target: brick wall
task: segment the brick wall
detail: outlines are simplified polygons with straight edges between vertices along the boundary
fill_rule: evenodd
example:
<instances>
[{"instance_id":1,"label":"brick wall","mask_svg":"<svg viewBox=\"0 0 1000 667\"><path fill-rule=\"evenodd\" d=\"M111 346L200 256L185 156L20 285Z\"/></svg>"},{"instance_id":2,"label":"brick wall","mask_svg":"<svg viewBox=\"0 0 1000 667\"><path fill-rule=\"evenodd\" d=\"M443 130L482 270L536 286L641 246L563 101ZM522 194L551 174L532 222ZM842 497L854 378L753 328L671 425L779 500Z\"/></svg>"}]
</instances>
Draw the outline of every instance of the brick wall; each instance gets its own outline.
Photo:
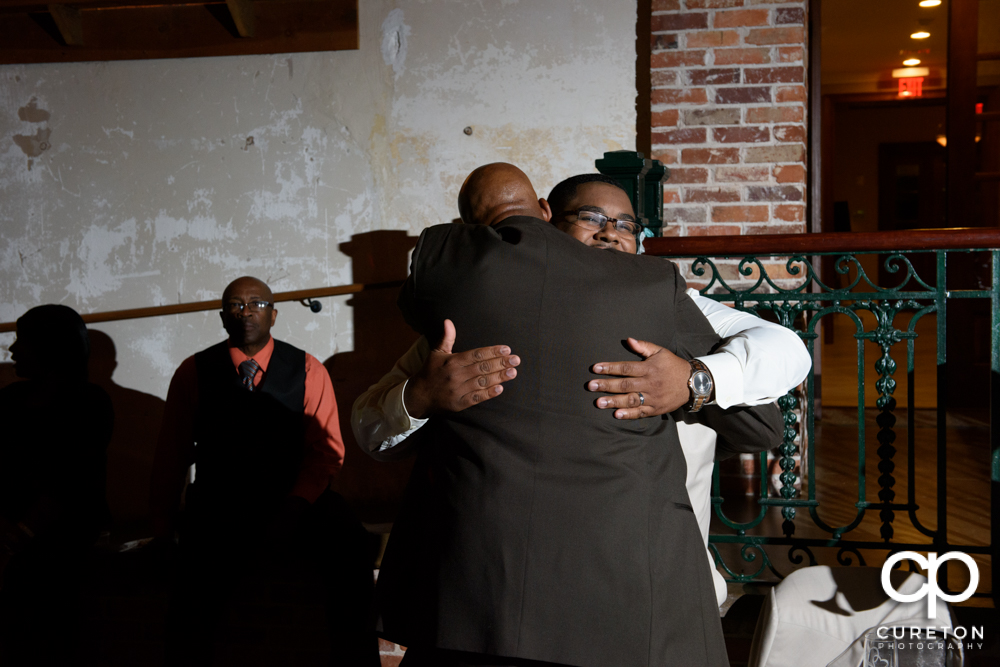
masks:
<instances>
[{"instance_id":1,"label":"brick wall","mask_svg":"<svg viewBox=\"0 0 1000 667\"><path fill-rule=\"evenodd\" d=\"M671 174L664 192L664 235L716 235L805 232L807 1L731 0L652 0L651 107L652 155L670 166Z\"/></svg>"}]
</instances>

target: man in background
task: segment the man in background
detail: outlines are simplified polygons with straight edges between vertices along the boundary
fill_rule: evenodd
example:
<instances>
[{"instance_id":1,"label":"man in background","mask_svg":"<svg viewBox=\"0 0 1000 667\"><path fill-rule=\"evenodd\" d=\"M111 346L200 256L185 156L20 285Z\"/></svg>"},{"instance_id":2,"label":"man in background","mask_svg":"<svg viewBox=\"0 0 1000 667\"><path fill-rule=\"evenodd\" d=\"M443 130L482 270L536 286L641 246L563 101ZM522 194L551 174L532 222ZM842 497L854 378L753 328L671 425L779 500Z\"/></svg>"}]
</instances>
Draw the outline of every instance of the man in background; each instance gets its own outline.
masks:
<instances>
[{"instance_id":1,"label":"man in background","mask_svg":"<svg viewBox=\"0 0 1000 667\"><path fill-rule=\"evenodd\" d=\"M232 592L250 570L261 565L260 553L274 561L296 555L318 565L314 570L327 599L330 638L335 665L379 665L370 606L372 571L363 529L340 496L327 489L343 462L344 451L333 388L326 369L314 356L270 336L277 317L272 290L257 278L242 277L229 284L223 292L221 319L229 338L184 360L171 381L153 470L151 505L156 541L169 545L179 531L177 581L168 614L167 661L170 665L212 664L215 633ZM186 489L183 516L178 513L187 470L194 464L194 480Z\"/></svg>"}]
</instances>

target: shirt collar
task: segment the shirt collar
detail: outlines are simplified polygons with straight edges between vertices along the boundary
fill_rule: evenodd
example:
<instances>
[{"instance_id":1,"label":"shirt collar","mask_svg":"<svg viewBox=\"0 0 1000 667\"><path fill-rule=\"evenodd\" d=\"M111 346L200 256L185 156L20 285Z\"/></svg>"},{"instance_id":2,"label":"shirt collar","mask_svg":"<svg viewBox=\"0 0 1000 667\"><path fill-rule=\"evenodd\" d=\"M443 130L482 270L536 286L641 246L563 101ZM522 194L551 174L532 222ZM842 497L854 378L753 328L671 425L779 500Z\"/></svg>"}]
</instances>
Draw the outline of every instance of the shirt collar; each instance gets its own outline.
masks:
<instances>
[{"instance_id":1,"label":"shirt collar","mask_svg":"<svg viewBox=\"0 0 1000 667\"><path fill-rule=\"evenodd\" d=\"M235 368L238 369L240 364L245 361L252 358L256 361L262 371L267 372L267 368L274 349L274 340L271 336L263 348L251 357L247 356L244 352L230 343L229 348L230 356Z\"/></svg>"}]
</instances>

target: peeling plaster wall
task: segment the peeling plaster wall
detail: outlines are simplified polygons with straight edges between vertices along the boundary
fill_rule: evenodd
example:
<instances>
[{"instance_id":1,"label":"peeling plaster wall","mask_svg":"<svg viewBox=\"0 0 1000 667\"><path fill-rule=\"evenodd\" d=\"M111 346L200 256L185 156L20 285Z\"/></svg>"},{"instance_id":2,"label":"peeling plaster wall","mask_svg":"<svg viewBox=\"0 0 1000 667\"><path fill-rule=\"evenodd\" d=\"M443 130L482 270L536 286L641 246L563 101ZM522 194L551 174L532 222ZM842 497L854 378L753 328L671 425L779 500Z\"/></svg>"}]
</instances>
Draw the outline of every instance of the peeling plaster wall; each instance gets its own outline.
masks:
<instances>
[{"instance_id":1,"label":"peeling plaster wall","mask_svg":"<svg viewBox=\"0 0 1000 667\"><path fill-rule=\"evenodd\" d=\"M246 273L265 279L275 291L351 283L351 260L337 247L357 234L380 229L404 230L415 237L423 227L457 218L455 199L463 177L478 164L505 159L523 167L542 194L564 176L593 170L593 160L608 150L635 147L635 1L513 0L474 3L442 0L395 2L364 0L360 5L361 48L357 51L223 58L0 66L0 321L11 321L38 303L64 303L83 313L217 298L226 282ZM224 337L216 312L93 325L117 342L116 383L163 397L174 368L188 355ZM296 304L282 304L275 334L322 358L354 348L351 311L346 298L327 298L318 316ZM0 334L0 361L8 360L13 334Z\"/></svg>"}]
</instances>

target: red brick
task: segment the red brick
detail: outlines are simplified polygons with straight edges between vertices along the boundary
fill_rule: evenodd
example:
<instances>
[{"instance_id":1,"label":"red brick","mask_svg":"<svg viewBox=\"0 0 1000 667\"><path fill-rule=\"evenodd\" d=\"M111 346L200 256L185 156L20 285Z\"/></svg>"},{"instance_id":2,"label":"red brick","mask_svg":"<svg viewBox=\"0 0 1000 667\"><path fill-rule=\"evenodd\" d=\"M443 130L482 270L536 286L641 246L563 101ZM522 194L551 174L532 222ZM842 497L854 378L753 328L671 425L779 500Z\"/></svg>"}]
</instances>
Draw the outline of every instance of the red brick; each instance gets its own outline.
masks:
<instances>
[{"instance_id":1,"label":"red brick","mask_svg":"<svg viewBox=\"0 0 1000 667\"><path fill-rule=\"evenodd\" d=\"M747 109L747 123L790 122L802 121L804 117L804 108L800 106L789 106L785 107L752 107Z\"/></svg>"},{"instance_id":2,"label":"red brick","mask_svg":"<svg viewBox=\"0 0 1000 667\"><path fill-rule=\"evenodd\" d=\"M747 200L755 202L759 201L786 202L797 201L802 201L803 197L802 191L799 187L792 185L780 185L778 186L752 186L747 189Z\"/></svg>"},{"instance_id":3,"label":"red brick","mask_svg":"<svg viewBox=\"0 0 1000 667\"><path fill-rule=\"evenodd\" d=\"M706 168L672 168L670 171L669 183L672 185L676 184L699 183L703 183L707 182L708 172Z\"/></svg>"},{"instance_id":4,"label":"red brick","mask_svg":"<svg viewBox=\"0 0 1000 667\"><path fill-rule=\"evenodd\" d=\"M729 188L684 188L684 202L689 203L722 202L736 202L740 201L740 190Z\"/></svg>"},{"instance_id":5,"label":"red brick","mask_svg":"<svg viewBox=\"0 0 1000 667\"><path fill-rule=\"evenodd\" d=\"M684 12L684 13L653 15L651 21L651 31L654 33L672 31L704 29L708 27L708 14L704 12Z\"/></svg>"},{"instance_id":6,"label":"red brick","mask_svg":"<svg viewBox=\"0 0 1000 667\"><path fill-rule=\"evenodd\" d=\"M664 164L676 164L679 159L679 151L676 149L661 148L660 147L652 155L652 159L658 160Z\"/></svg>"},{"instance_id":7,"label":"red brick","mask_svg":"<svg viewBox=\"0 0 1000 667\"><path fill-rule=\"evenodd\" d=\"M740 72L739 68L713 68L711 69L702 69L688 70L686 73L687 83L691 85L715 85L736 84L740 83Z\"/></svg>"},{"instance_id":8,"label":"red brick","mask_svg":"<svg viewBox=\"0 0 1000 667\"><path fill-rule=\"evenodd\" d=\"M675 109L667 109L669 110L660 111L652 113L651 120L652 127L657 127L676 126L679 118L679 110Z\"/></svg>"},{"instance_id":9,"label":"red brick","mask_svg":"<svg viewBox=\"0 0 1000 667\"><path fill-rule=\"evenodd\" d=\"M778 47L778 62L784 63L803 62L804 56L804 49L800 46L792 46L788 47ZM716 55L716 60L719 58Z\"/></svg>"},{"instance_id":10,"label":"red brick","mask_svg":"<svg viewBox=\"0 0 1000 667\"><path fill-rule=\"evenodd\" d=\"M687 228L687 236L704 236L741 235L741 230L738 225L689 225Z\"/></svg>"},{"instance_id":11,"label":"red brick","mask_svg":"<svg viewBox=\"0 0 1000 667\"><path fill-rule=\"evenodd\" d=\"M764 142L770 140L770 130L765 126L742 126L740 127L717 127L713 128L713 137L715 141L722 143L741 143Z\"/></svg>"},{"instance_id":12,"label":"red brick","mask_svg":"<svg viewBox=\"0 0 1000 667\"><path fill-rule=\"evenodd\" d=\"M806 179L806 174L805 167L801 165L782 165L774 167L774 177L778 183L804 183Z\"/></svg>"},{"instance_id":13,"label":"red brick","mask_svg":"<svg viewBox=\"0 0 1000 667\"><path fill-rule=\"evenodd\" d=\"M651 86L654 88L674 86L678 85L678 71L670 69L651 70Z\"/></svg>"},{"instance_id":14,"label":"red brick","mask_svg":"<svg viewBox=\"0 0 1000 667\"><path fill-rule=\"evenodd\" d=\"M686 48L705 47L722 47L739 45L740 41L740 37L738 31L730 30L709 31L692 32L686 35Z\"/></svg>"},{"instance_id":15,"label":"red brick","mask_svg":"<svg viewBox=\"0 0 1000 667\"><path fill-rule=\"evenodd\" d=\"M378 644L380 653L395 653L396 651L397 645L382 638L378 638Z\"/></svg>"},{"instance_id":16,"label":"red brick","mask_svg":"<svg viewBox=\"0 0 1000 667\"><path fill-rule=\"evenodd\" d=\"M661 235L664 237L677 237L681 235L682 225L678 224L674 224L672 225L665 225L661 230Z\"/></svg>"},{"instance_id":17,"label":"red brick","mask_svg":"<svg viewBox=\"0 0 1000 667\"><path fill-rule=\"evenodd\" d=\"M678 36L674 33L662 34L651 35L651 48L654 52L666 49L678 49Z\"/></svg>"},{"instance_id":18,"label":"red brick","mask_svg":"<svg viewBox=\"0 0 1000 667\"><path fill-rule=\"evenodd\" d=\"M679 190L673 189L666 189L666 187L663 191L663 204L680 203L681 199Z\"/></svg>"},{"instance_id":19,"label":"red brick","mask_svg":"<svg viewBox=\"0 0 1000 667\"><path fill-rule=\"evenodd\" d=\"M803 276L804 267L801 263L797 262L792 265L798 267L801 272L797 275L790 274L788 269L784 263L765 263L763 266L765 273L773 280L798 280L800 283ZM750 280L756 280L756 274L750 277Z\"/></svg>"},{"instance_id":20,"label":"red brick","mask_svg":"<svg viewBox=\"0 0 1000 667\"><path fill-rule=\"evenodd\" d=\"M651 54L651 69L676 67L681 66L693 66L704 65L706 51L702 50L686 50L678 51L675 50Z\"/></svg>"},{"instance_id":21,"label":"red brick","mask_svg":"<svg viewBox=\"0 0 1000 667\"><path fill-rule=\"evenodd\" d=\"M707 218L707 213L705 207L700 206L696 207L664 207L663 218L665 223L688 222L706 222Z\"/></svg>"},{"instance_id":22,"label":"red brick","mask_svg":"<svg viewBox=\"0 0 1000 667\"><path fill-rule=\"evenodd\" d=\"M715 65L744 64L765 64L770 62L770 49L766 48L738 48L734 49L716 49L714 52Z\"/></svg>"},{"instance_id":23,"label":"red brick","mask_svg":"<svg viewBox=\"0 0 1000 667\"><path fill-rule=\"evenodd\" d=\"M715 91L715 102L718 104L735 104L768 103L772 102L771 88L766 86L762 87L752 87L744 86L742 87L731 87L717 88Z\"/></svg>"},{"instance_id":24,"label":"red brick","mask_svg":"<svg viewBox=\"0 0 1000 667\"><path fill-rule=\"evenodd\" d=\"M776 10L775 21L775 25L784 25L791 24L800 25L804 24L805 12L803 7L796 7L794 8L780 8Z\"/></svg>"},{"instance_id":25,"label":"red brick","mask_svg":"<svg viewBox=\"0 0 1000 667\"><path fill-rule=\"evenodd\" d=\"M686 126L705 125L732 125L740 123L741 110L738 108L727 108L690 109L684 111L684 121Z\"/></svg>"},{"instance_id":26,"label":"red brick","mask_svg":"<svg viewBox=\"0 0 1000 667\"><path fill-rule=\"evenodd\" d=\"M739 163L739 148L696 148L692 149L682 149L681 161L686 164L735 164Z\"/></svg>"},{"instance_id":27,"label":"red brick","mask_svg":"<svg viewBox=\"0 0 1000 667\"><path fill-rule=\"evenodd\" d=\"M380 662L381 667L398 667L403 657L398 655L380 655L381 664Z\"/></svg>"},{"instance_id":28,"label":"red brick","mask_svg":"<svg viewBox=\"0 0 1000 667\"><path fill-rule=\"evenodd\" d=\"M706 127L698 127L696 128L685 128L662 132L656 132L652 133L651 138L653 144L680 144L703 143L706 141Z\"/></svg>"},{"instance_id":29,"label":"red brick","mask_svg":"<svg viewBox=\"0 0 1000 667\"><path fill-rule=\"evenodd\" d=\"M770 5L779 5L783 4L788 5L797 5L801 6L804 0L744 0L747 6L767 4Z\"/></svg>"},{"instance_id":30,"label":"red brick","mask_svg":"<svg viewBox=\"0 0 1000 667\"><path fill-rule=\"evenodd\" d=\"M713 28L721 28L768 25L769 9L744 9L742 10L716 12L713 22Z\"/></svg>"},{"instance_id":31,"label":"red brick","mask_svg":"<svg viewBox=\"0 0 1000 667\"><path fill-rule=\"evenodd\" d=\"M703 9L726 8L740 7L744 5L744 0L687 0L686 5L687 9Z\"/></svg>"},{"instance_id":32,"label":"red brick","mask_svg":"<svg viewBox=\"0 0 1000 667\"><path fill-rule=\"evenodd\" d=\"M806 138L806 131L804 126L798 125L783 125L781 126L775 126L773 130L776 141L789 143L800 142L805 142Z\"/></svg>"},{"instance_id":33,"label":"red brick","mask_svg":"<svg viewBox=\"0 0 1000 667\"><path fill-rule=\"evenodd\" d=\"M738 206L712 206L712 222L763 222L769 220L769 207L765 205L750 206L746 205Z\"/></svg>"},{"instance_id":34,"label":"red brick","mask_svg":"<svg viewBox=\"0 0 1000 667\"><path fill-rule=\"evenodd\" d=\"M745 82L751 84L786 83L796 83L804 81L804 68L800 66L792 66L790 67L778 67L746 68L744 72Z\"/></svg>"},{"instance_id":35,"label":"red brick","mask_svg":"<svg viewBox=\"0 0 1000 667\"><path fill-rule=\"evenodd\" d=\"M725 166L715 168L715 182L758 182L770 180L770 168L766 166L743 166L735 167Z\"/></svg>"},{"instance_id":36,"label":"red brick","mask_svg":"<svg viewBox=\"0 0 1000 667\"><path fill-rule=\"evenodd\" d=\"M652 91L651 98L652 104L706 104L708 100L705 88L676 88L674 89L656 89Z\"/></svg>"},{"instance_id":37,"label":"red brick","mask_svg":"<svg viewBox=\"0 0 1000 667\"><path fill-rule=\"evenodd\" d=\"M804 86L786 86L784 87L778 87L776 91L776 102L780 103L785 102L806 102L806 90Z\"/></svg>"},{"instance_id":38,"label":"red brick","mask_svg":"<svg viewBox=\"0 0 1000 667\"><path fill-rule=\"evenodd\" d=\"M785 145L753 147L746 148L744 163L751 163L804 162L805 156L805 147L800 144L783 144Z\"/></svg>"},{"instance_id":39,"label":"red brick","mask_svg":"<svg viewBox=\"0 0 1000 667\"><path fill-rule=\"evenodd\" d=\"M751 30L745 39L745 44L758 44L762 45L771 44L803 44L805 40L803 27L781 27L779 28L759 28Z\"/></svg>"},{"instance_id":40,"label":"red brick","mask_svg":"<svg viewBox=\"0 0 1000 667\"><path fill-rule=\"evenodd\" d=\"M748 224L744 226L744 235L761 235L786 234L805 233L804 225L786 224L773 224L768 224L754 225Z\"/></svg>"},{"instance_id":41,"label":"red brick","mask_svg":"<svg viewBox=\"0 0 1000 667\"><path fill-rule=\"evenodd\" d=\"M652 0L652 12L667 11L676 11L680 9L680 0Z\"/></svg>"},{"instance_id":42,"label":"red brick","mask_svg":"<svg viewBox=\"0 0 1000 667\"><path fill-rule=\"evenodd\" d=\"M801 205L778 205L774 207L774 216L779 220L793 222L800 222L804 221L805 215L805 206Z\"/></svg>"}]
</instances>

